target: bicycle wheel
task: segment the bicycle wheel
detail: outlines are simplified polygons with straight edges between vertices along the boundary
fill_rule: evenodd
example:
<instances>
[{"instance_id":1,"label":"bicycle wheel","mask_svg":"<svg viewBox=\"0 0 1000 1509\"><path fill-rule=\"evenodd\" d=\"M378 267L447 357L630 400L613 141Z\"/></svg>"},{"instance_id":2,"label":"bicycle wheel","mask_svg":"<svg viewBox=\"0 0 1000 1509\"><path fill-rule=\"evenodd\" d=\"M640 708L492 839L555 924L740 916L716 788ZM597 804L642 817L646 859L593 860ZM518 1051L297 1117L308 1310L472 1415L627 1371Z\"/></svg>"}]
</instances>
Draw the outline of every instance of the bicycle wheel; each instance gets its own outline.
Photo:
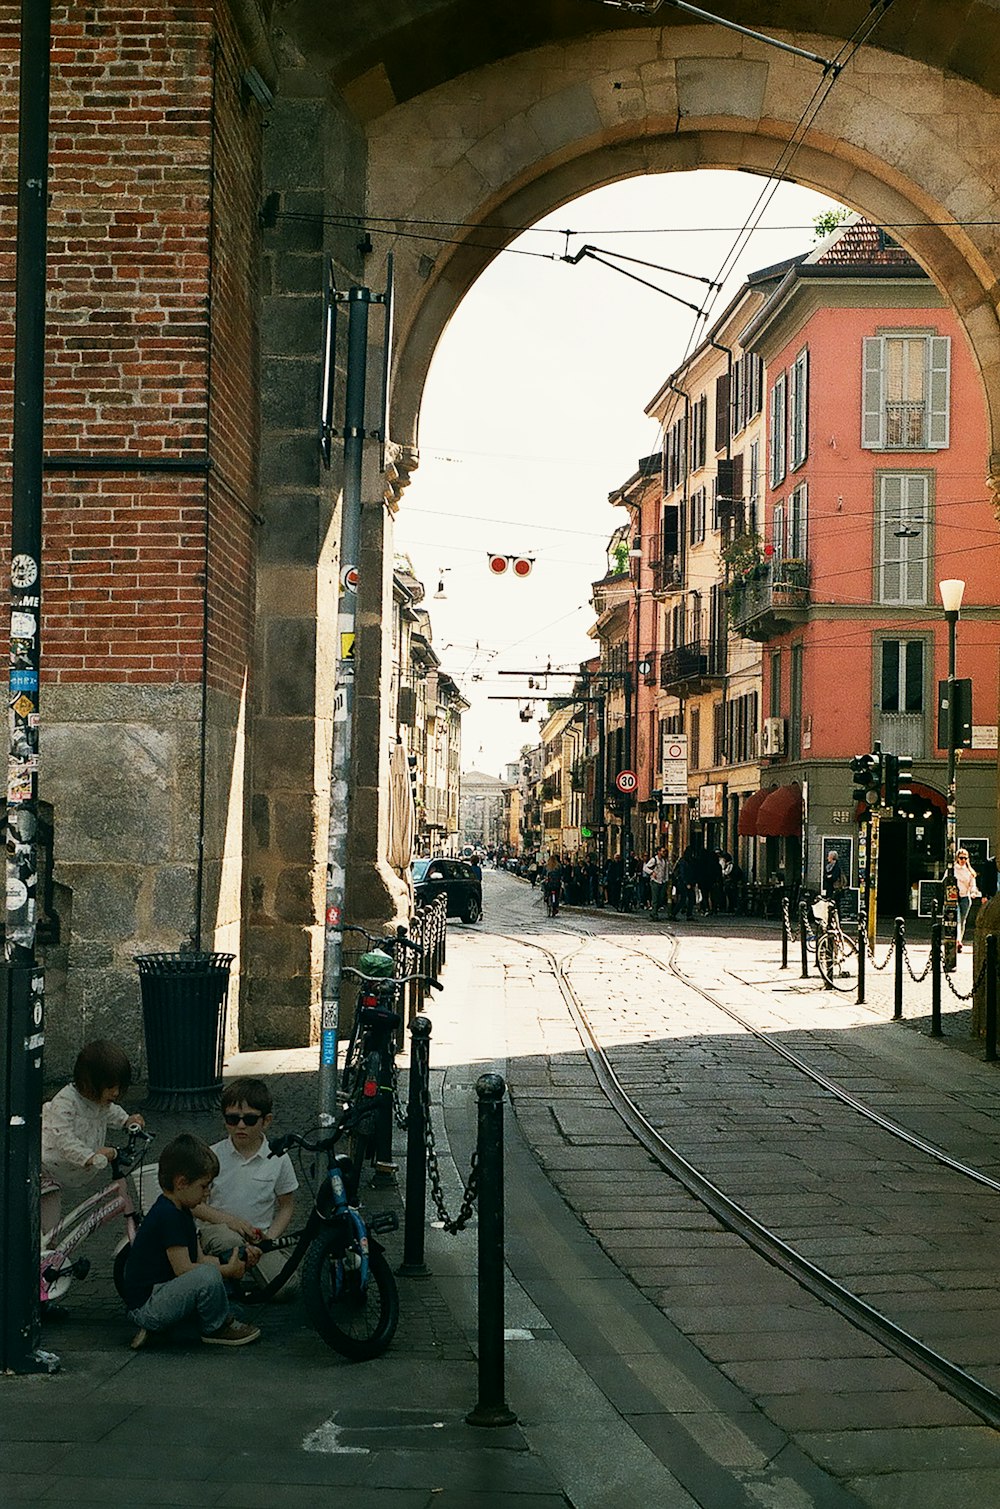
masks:
<instances>
[{"instance_id":1,"label":"bicycle wheel","mask_svg":"<svg viewBox=\"0 0 1000 1509\"><path fill-rule=\"evenodd\" d=\"M327 1344L349 1360L366 1360L381 1354L389 1345L397 1328L399 1316L399 1298L394 1278L383 1252L372 1252L369 1257L368 1283L362 1288L360 1281L360 1258L350 1247L345 1254L342 1233L335 1228L322 1231L309 1247L303 1266L302 1293L308 1319Z\"/></svg>"},{"instance_id":2,"label":"bicycle wheel","mask_svg":"<svg viewBox=\"0 0 1000 1509\"><path fill-rule=\"evenodd\" d=\"M857 947L853 940L840 932L829 931L822 934L817 941L816 954L817 964L824 981L835 989L843 991L853 990L857 983Z\"/></svg>"}]
</instances>

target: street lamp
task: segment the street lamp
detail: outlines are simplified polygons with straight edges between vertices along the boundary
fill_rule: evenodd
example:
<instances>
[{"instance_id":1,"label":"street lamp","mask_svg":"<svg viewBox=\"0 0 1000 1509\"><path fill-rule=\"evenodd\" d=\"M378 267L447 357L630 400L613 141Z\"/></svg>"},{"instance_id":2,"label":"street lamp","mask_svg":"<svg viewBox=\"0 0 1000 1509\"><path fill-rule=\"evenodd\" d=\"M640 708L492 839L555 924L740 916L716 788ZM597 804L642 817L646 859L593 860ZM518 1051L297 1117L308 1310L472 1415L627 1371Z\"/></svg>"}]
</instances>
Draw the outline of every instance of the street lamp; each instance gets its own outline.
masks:
<instances>
[{"instance_id":1,"label":"street lamp","mask_svg":"<svg viewBox=\"0 0 1000 1509\"><path fill-rule=\"evenodd\" d=\"M939 587L948 633L947 710L947 798L946 865L944 877L943 938L943 966L945 970L955 970L957 959L957 931L958 901L954 865L957 841L956 796L956 761L958 738L956 710L956 632L965 586L964 580L950 579L939 582Z\"/></svg>"}]
</instances>

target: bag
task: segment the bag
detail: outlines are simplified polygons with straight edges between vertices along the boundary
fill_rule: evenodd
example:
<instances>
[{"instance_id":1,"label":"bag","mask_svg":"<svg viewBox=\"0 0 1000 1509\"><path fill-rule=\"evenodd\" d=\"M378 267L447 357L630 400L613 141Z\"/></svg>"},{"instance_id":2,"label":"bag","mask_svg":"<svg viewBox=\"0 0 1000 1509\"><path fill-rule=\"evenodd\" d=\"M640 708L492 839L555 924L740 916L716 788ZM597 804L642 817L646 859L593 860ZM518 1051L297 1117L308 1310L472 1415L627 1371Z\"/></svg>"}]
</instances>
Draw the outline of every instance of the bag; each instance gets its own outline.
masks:
<instances>
[{"instance_id":1,"label":"bag","mask_svg":"<svg viewBox=\"0 0 1000 1509\"><path fill-rule=\"evenodd\" d=\"M846 876L842 872L835 881L833 889L838 892L846 888L847 884Z\"/></svg>"}]
</instances>

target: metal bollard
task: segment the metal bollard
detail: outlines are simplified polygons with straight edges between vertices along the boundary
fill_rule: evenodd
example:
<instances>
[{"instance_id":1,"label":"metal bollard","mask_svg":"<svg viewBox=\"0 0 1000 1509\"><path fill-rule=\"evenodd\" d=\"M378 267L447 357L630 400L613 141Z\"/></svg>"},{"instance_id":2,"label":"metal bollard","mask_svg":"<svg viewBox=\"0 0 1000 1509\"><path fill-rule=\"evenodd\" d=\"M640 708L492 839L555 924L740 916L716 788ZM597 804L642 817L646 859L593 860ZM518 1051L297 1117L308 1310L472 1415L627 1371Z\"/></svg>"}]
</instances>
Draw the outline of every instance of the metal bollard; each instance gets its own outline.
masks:
<instances>
[{"instance_id":1,"label":"metal bollard","mask_svg":"<svg viewBox=\"0 0 1000 1509\"><path fill-rule=\"evenodd\" d=\"M941 1010L942 942L942 922L935 905L932 919L931 934L931 972L932 994L930 1036L935 1037L942 1037Z\"/></svg>"},{"instance_id":2,"label":"metal bollard","mask_svg":"<svg viewBox=\"0 0 1000 1509\"><path fill-rule=\"evenodd\" d=\"M895 951L894 968L894 1020L901 1020L903 1016L903 972L905 937L905 923L903 917L897 916L894 921L894 947Z\"/></svg>"},{"instance_id":3,"label":"metal bollard","mask_svg":"<svg viewBox=\"0 0 1000 1509\"><path fill-rule=\"evenodd\" d=\"M427 1165L425 1112L429 1083L429 1054L432 1023L426 1016L416 1015L411 1025L411 1053L408 1088L407 1135L403 1260L399 1270L400 1275L415 1277L428 1275L429 1270L425 1262L426 1170Z\"/></svg>"},{"instance_id":4,"label":"metal bollard","mask_svg":"<svg viewBox=\"0 0 1000 1509\"><path fill-rule=\"evenodd\" d=\"M782 947L781 970L788 969L788 938L790 930L790 924L788 912L787 902L783 902L781 914L782 924Z\"/></svg>"},{"instance_id":5,"label":"metal bollard","mask_svg":"<svg viewBox=\"0 0 1000 1509\"><path fill-rule=\"evenodd\" d=\"M503 1077L487 1072L475 1082L478 1102L477 1158L479 1179L478 1192L478 1402L466 1418L468 1424L483 1426L503 1426L515 1423L517 1417L507 1406L504 1384L504 1200L503 1177L503 1103L506 1087Z\"/></svg>"},{"instance_id":6,"label":"metal bollard","mask_svg":"<svg viewBox=\"0 0 1000 1509\"><path fill-rule=\"evenodd\" d=\"M799 923L801 966L801 979L809 978L808 955L808 944L806 910L806 902L799 902Z\"/></svg>"},{"instance_id":7,"label":"metal bollard","mask_svg":"<svg viewBox=\"0 0 1000 1509\"><path fill-rule=\"evenodd\" d=\"M997 1059L997 938L996 933L987 933L985 940L986 959L985 964L985 1061L994 1063Z\"/></svg>"},{"instance_id":8,"label":"metal bollard","mask_svg":"<svg viewBox=\"0 0 1000 1509\"><path fill-rule=\"evenodd\" d=\"M865 1000L866 970L867 948L868 943L867 930L864 922L859 916L857 943L858 967L858 979L856 999L856 1004L864 1004Z\"/></svg>"}]
</instances>

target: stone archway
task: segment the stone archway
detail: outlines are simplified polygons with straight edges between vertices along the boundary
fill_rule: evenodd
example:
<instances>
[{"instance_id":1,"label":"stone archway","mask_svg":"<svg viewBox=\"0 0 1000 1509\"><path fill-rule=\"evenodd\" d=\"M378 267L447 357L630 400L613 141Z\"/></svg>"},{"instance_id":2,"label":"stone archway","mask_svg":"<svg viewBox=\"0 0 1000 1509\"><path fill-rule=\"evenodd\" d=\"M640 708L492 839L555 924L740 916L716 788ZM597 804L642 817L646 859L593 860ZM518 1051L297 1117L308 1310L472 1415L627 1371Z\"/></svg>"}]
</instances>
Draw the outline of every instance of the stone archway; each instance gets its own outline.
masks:
<instances>
[{"instance_id":1,"label":"stone archway","mask_svg":"<svg viewBox=\"0 0 1000 1509\"><path fill-rule=\"evenodd\" d=\"M393 426L397 440L416 444L422 386L440 333L478 274L520 228L591 188L625 177L698 168L726 168L769 174L787 146L820 81L815 65L703 27L636 30L536 49L441 85L369 122L368 214L383 221L441 221L459 245L444 245L431 257L425 244L406 239L395 244L398 326ZM1000 324L997 317L998 219L1000 180L993 144L1000 121L1000 99L976 85L916 61L868 49L859 63L843 73L795 151L786 175L898 229L896 235L947 293L965 329L983 382L993 439L983 471L1000 472Z\"/></svg>"}]
</instances>

